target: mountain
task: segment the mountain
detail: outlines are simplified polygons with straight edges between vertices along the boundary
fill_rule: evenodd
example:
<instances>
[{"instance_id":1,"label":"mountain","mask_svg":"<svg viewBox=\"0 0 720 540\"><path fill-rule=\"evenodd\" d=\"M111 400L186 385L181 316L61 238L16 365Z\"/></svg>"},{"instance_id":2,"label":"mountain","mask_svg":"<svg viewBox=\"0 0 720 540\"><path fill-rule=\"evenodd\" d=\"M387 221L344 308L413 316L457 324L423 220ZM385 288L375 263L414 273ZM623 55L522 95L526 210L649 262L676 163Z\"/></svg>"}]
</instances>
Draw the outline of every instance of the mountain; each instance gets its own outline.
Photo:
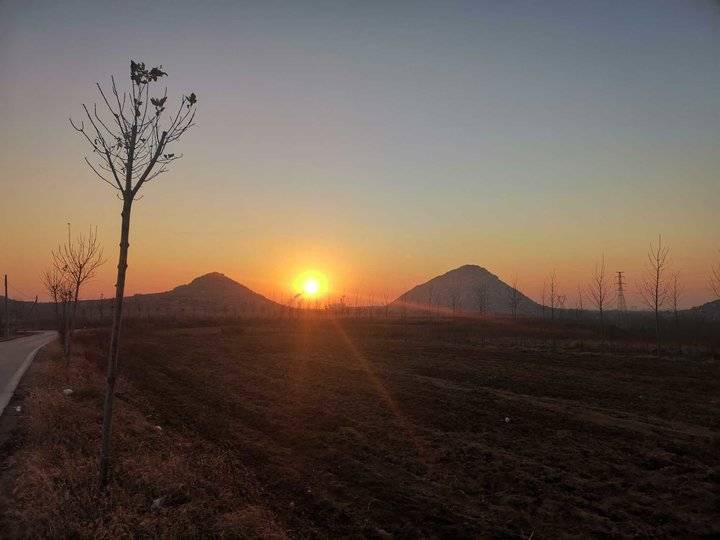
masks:
<instances>
[{"instance_id":1,"label":"mountain","mask_svg":"<svg viewBox=\"0 0 720 540\"><path fill-rule=\"evenodd\" d=\"M711 301L696 307L691 308L682 312L684 314L704 320L713 321L720 321L720 299L718 300Z\"/></svg>"},{"instance_id":2,"label":"mountain","mask_svg":"<svg viewBox=\"0 0 720 540\"><path fill-rule=\"evenodd\" d=\"M528 315L537 315L541 306L504 282L484 268L476 265L465 265L434 278L406 292L392 303L395 308L405 308L415 311L432 311L449 314L456 313L475 314L483 312L489 314L512 314L511 298L517 298L517 314Z\"/></svg>"},{"instance_id":3,"label":"mountain","mask_svg":"<svg viewBox=\"0 0 720 540\"><path fill-rule=\"evenodd\" d=\"M194 279L189 283L164 292L126 296L124 300L124 318L177 315L182 316L256 316L273 314L287 308L274 302L220 273L213 272ZM10 319L18 321L50 321L53 317L54 307L52 303L35 303L10 299L9 304ZM111 315L111 309L114 299L107 298L103 300L81 300L78 307L81 322L86 321L108 320Z\"/></svg>"},{"instance_id":4,"label":"mountain","mask_svg":"<svg viewBox=\"0 0 720 540\"><path fill-rule=\"evenodd\" d=\"M255 292L243 285L218 272L212 272L194 279L190 283L178 286L169 291L159 293L139 294L129 297L125 301L131 311L164 314L226 315L243 314L256 314L267 313L282 309L280 305Z\"/></svg>"}]
</instances>

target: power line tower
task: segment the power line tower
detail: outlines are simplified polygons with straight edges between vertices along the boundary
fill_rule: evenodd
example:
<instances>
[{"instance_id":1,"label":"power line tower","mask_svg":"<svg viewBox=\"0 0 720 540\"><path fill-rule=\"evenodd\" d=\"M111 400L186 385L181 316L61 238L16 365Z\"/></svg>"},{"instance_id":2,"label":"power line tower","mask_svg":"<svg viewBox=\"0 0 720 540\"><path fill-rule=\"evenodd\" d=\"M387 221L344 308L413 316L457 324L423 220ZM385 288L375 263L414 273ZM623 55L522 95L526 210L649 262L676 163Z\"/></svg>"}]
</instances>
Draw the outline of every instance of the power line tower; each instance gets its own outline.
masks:
<instances>
[{"instance_id":1,"label":"power line tower","mask_svg":"<svg viewBox=\"0 0 720 540\"><path fill-rule=\"evenodd\" d=\"M624 281L624 271L618 271L617 274L617 309L620 315L622 316L626 313L627 309L625 296L624 291L625 282Z\"/></svg>"}]
</instances>

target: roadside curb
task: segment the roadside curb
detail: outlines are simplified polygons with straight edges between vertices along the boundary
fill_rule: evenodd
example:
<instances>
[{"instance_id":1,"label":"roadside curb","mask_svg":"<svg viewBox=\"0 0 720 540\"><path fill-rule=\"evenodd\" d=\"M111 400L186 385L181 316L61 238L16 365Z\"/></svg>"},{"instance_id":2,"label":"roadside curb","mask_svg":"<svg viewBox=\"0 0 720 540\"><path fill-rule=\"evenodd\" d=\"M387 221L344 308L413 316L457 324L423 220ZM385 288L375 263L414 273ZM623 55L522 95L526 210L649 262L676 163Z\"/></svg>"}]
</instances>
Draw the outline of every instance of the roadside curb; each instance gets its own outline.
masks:
<instances>
[{"instance_id":1,"label":"roadside curb","mask_svg":"<svg viewBox=\"0 0 720 540\"><path fill-rule=\"evenodd\" d=\"M5 409L12 398L15 391L23 376L32 362L38 351L56 339L56 335L52 339L37 347L28 354L22 364L16 371L11 379L0 394L0 415L2 415Z\"/></svg>"}]
</instances>

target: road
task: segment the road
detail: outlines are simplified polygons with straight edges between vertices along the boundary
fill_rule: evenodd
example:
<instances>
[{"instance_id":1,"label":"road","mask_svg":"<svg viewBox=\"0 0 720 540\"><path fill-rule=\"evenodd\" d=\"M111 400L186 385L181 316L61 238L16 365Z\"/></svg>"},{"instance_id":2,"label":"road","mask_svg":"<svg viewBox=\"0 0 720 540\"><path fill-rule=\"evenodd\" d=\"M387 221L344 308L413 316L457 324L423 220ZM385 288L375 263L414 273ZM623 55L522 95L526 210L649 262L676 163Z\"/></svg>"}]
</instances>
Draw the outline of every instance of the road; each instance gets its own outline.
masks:
<instances>
[{"instance_id":1,"label":"road","mask_svg":"<svg viewBox=\"0 0 720 540\"><path fill-rule=\"evenodd\" d=\"M4 410L22 377L38 350L43 346L56 338L56 331L47 331L16 339L0 342L0 415Z\"/></svg>"}]
</instances>

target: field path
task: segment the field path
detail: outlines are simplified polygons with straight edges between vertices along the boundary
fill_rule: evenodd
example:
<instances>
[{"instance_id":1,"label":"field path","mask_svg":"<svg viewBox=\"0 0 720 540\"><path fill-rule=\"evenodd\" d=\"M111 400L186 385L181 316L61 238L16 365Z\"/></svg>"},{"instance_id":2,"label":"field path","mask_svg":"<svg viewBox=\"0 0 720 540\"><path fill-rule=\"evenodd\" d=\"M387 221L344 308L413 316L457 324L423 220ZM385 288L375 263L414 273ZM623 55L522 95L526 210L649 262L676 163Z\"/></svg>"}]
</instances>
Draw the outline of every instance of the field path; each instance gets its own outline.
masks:
<instances>
[{"instance_id":1,"label":"field path","mask_svg":"<svg viewBox=\"0 0 720 540\"><path fill-rule=\"evenodd\" d=\"M56 338L56 331L47 331L7 341L0 342L0 415L4 411L24 373L39 349Z\"/></svg>"}]
</instances>

